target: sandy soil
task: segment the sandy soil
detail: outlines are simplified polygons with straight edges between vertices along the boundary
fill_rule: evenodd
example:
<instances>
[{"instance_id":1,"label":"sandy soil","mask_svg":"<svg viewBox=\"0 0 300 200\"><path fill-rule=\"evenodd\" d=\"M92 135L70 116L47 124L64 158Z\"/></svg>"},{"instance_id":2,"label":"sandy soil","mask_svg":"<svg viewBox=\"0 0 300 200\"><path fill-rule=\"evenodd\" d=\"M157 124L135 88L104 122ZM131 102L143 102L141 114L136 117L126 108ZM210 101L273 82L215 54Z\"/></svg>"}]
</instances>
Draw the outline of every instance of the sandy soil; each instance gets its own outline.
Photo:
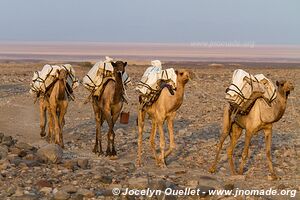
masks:
<instances>
[{"instance_id":1,"label":"sandy soil","mask_svg":"<svg viewBox=\"0 0 300 200\"><path fill-rule=\"evenodd\" d=\"M209 63L178 63L166 63L165 66L179 68L190 68L195 72L196 78L187 84L184 103L178 112L175 123L176 149L167 160L168 169L162 170L156 166L149 148L149 142L150 122L146 123L144 138L144 147L143 162L147 164L141 168L135 168L131 171L124 172L124 164L135 163L137 148L137 134L136 119L137 97L133 87L129 89L130 103L123 108L130 111L130 121L128 125L116 124L116 144L118 155L118 160L110 160L105 157L98 157L91 152L93 147L95 135L95 123L91 104L83 104L89 93L81 85L75 92L76 100L70 103L66 118L66 124L64 129L65 153L65 158L88 158L93 170L98 170L104 168L113 169L108 174L118 181L118 185L126 185L129 177L154 177L169 180L181 186L191 185L195 180L199 184L220 188L229 183L233 183L235 188L254 189L267 189L271 188L286 189L295 189L299 191L299 183L300 117L300 71L300 64L245 63L226 63L221 67L208 67ZM207 171L215 156L215 146L218 141L222 117L222 109L225 105L224 92L230 82L232 73L237 68L242 68L254 74L263 73L272 80L288 79L293 81L296 86L289 99L286 111L282 119L274 125L272 150L273 160L276 172L281 179L277 181L269 181L267 177L268 171L265 154L263 133L260 133L252 139L250 150L250 158L246 166L244 176L230 176L225 148L230 140L226 140L217 173L211 176ZM42 69L43 62L12 62L0 62L0 132L37 147L47 144L39 135L39 119L38 104L33 104L33 99L28 92L33 71ZM93 179L93 173L83 173L79 176L60 179L54 184L56 188L76 180L75 185L82 187L96 190L104 186L92 181L85 181ZM127 71L135 83L139 80L147 66L137 65L129 65ZM78 77L82 78L89 69L82 66L74 65ZM15 175L5 181L10 184L14 184L23 179L18 175L22 172L16 171ZM236 156L240 157L243 146L243 136L236 149ZM274 197L256 197L264 199L284 199L288 197L276 196ZM36 179L34 172L29 172L25 177ZM42 177L50 180L54 175L48 173ZM103 135L104 147L106 147L106 135ZM106 134L107 125L105 124L103 130ZM4 188L0 185L0 190Z\"/></svg>"}]
</instances>

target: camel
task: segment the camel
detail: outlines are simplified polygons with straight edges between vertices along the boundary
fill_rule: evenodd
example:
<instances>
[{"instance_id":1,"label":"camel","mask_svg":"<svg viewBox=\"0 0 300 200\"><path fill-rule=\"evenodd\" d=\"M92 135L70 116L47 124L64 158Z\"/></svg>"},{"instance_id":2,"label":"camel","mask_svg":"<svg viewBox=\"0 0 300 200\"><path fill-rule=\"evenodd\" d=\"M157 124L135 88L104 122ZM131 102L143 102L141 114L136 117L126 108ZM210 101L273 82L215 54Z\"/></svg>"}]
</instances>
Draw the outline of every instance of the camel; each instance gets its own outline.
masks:
<instances>
[{"instance_id":1,"label":"camel","mask_svg":"<svg viewBox=\"0 0 300 200\"><path fill-rule=\"evenodd\" d=\"M150 146L154 155L155 160L157 165L159 165L164 168L166 167L165 158L170 155L175 148L174 132L173 127L174 119L177 111L183 103L184 91L186 83L189 81L191 74L192 73L187 70L182 69L177 71L176 70L177 78L176 84L177 86L176 90L172 96L167 87L163 88L160 95L157 100L151 106L147 106L142 109L139 105L138 114L138 150L137 165L141 166L142 141L145 118L146 113L151 117L152 127L150 135ZM165 152L165 138L163 130L163 125L165 121L167 121L168 133L169 133L170 143L169 149ZM156 153L155 137L157 128L158 128L160 137L160 151L161 155L158 157Z\"/></svg>"},{"instance_id":2,"label":"camel","mask_svg":"<svg viewBox=\"0 0 300 200\"><path fill-rule=\"evenodd\" d=\"M123 95L123 91L124 89L122 80L122 76L125 71L125 68L128 62L116 61L111 63L114 69L113 73L116 80L110 79L104 83L103 90L100 96L93 96L92 101L96 124L96 136L95 145L93 151L96 154L101 155L103 154L102 147L102 142L101 127L104 121L108 122L109 129L107 135L107 145L106 156L115 156L117 155L114 144L115 137L114 126L119 116L122 109L124 100Z\"/></svg>"},{"instance_id":3,"label":"camel","mask_svg":"<svg viewBox=\"0 0 300 200\"><path fill-rule=\"evenodd\" d=\"M270 105L262 98L257 99L254 104L250 111L247 115L237 115L232 121L231 116L233 110L230 105L227 105L224 110L223 127L222 133L220 139L220 141L217 146L217 153L213 164L209 171L213 174L216 170L216 168L222 146L227 136L231 134L231 143L227 151L230 168L232 175L236 174L233 157L233 153L238 140L242 133L242 130L245 129L245 140L244 149L242 155L242 159L239 168L239 174L243 174L244 166L246 162L248 155L248 151L251 139L258 131L263 130L265 135L266 150L266 154L268 165L272 181L277 179L272 163L271 154L272 125L273 124L281 119L285 111L288 97L290 93L294 88L293 84L288 81L276 81L277 89L277 98L272 101Z\"/></svg>"},{"instance_id":4,"label":"camel","mask_svg":"<svg viewBox=\"0 0 300 200\"><path fill-rule=\"evenodd\" d=\"M49 113L50 118L49 119L49 135L48 135L50 142L53 142L53 133L54 135L54 142L64 148L63 138L62 131L64 124L64 117L67 111L68 103L68 98L66 90L66 81L68 74L68 72L64 69L59 69L61 70L57 70L58 77L53 86L51 90L47 105ZM47 100L48 99L44 99L44 101ZM54 123L54 128L53 125L53 121Z\"/></svg>"}]
</instances>

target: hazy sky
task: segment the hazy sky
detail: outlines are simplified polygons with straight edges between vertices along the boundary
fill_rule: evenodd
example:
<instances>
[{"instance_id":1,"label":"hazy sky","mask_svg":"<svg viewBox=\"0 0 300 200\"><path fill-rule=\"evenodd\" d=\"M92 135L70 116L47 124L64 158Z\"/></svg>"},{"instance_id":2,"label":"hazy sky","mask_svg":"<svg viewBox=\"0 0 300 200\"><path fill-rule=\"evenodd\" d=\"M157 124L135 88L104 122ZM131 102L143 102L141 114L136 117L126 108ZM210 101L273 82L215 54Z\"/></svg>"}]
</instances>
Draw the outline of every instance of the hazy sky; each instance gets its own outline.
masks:
<instances>
[{"instance_id":1,"label":"hazy sky","mask_svg":"<svg viewBox=\"0 0 300 200\"><path fill-rule=\"evenodd\" d=\"M109 0L105 1L95 0L0 0L0 41L77 41L120 42L164 42L168 43L213 42L230 42L234 41L245 42L254 42L258 44L300 44L300 0L294 0Z\"/></svg>"}]
</instances>

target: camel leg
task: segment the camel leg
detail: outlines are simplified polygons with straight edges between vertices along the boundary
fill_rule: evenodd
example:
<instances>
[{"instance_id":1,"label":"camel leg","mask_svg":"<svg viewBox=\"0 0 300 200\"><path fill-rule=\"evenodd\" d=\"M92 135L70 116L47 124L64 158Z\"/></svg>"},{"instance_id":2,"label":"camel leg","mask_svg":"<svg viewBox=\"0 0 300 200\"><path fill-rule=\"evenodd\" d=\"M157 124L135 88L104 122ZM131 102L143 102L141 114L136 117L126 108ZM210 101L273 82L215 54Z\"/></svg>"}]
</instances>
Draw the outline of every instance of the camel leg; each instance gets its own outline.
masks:
<instances>
[{"instance_id":1,"label":"camel leg","mask_svg":"<svg viewBox=\"0 0 300 200\"><path fill-rule=\"evenodd\" d=\"M251 132L247 130L246 133L245 138L245 142L244 149L242 154L242 158L239 169L239 174L242 175L243 173L244 166L246 163L246 161L248 157L248 153L251 140L252 136L252 132Z\"/></svg>"},{"instance_id":2,"label":"camel leg","mask_svg":"<svg viewBox=\"0 0 300 200\"><path fill-rule=\"evenodd\" d=\"M54 142L53 133L54 135L53 119L50 107L49 105L47 108L48 127L48 133L47 140L49 143L53 143Z\"/></svg>"},{"instance_id":3,"label":"camel leg","mask_svg":"<svg viewBox=\"0 0 300 200\"><path fill-rule=\"evenodd\" d=\"M170 117L167 118L167 123L169 135L170 141L170 146L168 150L167 150L165 154L165 158L168 157L175 148L176 147L175 143L174 132L174 119L176 114L175 112L171 114Z\"/></svg>"},{"instance_id":4,"label":"camel leg","mask_svg":"<svg viewBox=\"0 0 300 200\"><path fill-rule=\"evenodd\" d=\"M59 134L60 138L60 145L63 149L64 147L63 136L62 131L63 133L63 127L65 122L64 121L64 117L67 111L68 104L67 101L63 101L65 102L62 102L62 105L60 109L59 117L60 133L59 131L60 135Z\"/></svg>"},{"instance_id":5,"label":"camel leg","mask_svg":"<svg viewBox=\"0 0 300 200\"><path fill-rule=\"evenodd\" d=\"M56 106L52 106L54 107L51 107L51 112L52 118L54 122L54 132L53 130L54 134L55 142L56 144L60 144L60 129L59 122L56 110Z\"/></svg>"},{"instance_id":6,"label":"camel leg","mask_svg":"<svg viewBox=\"0 0 300 200\"><path fill-rule=\"evenodd\" d=\"M115 149L114 140L115 142L115 137L114 126L119 117L120 112L118 112L114 114L112 118L113 118L113 122L112 133L112 142L111 140L112 147L112 151L111 155L114 156L118 155L117 154L117 153Z\"/></svg>"},{"instance_id":7,"label":"camel leg","mask_svg":"<svg viewBox=\"0 0 300 200\"><path fill-rule=\"evenodd\" d=\"M157 123L160 136L160 149L161 153L160 157L161 165L162 168L166 168L165 157L165 139L163 129L163 121L161 121L157 122Z\"/></svg>"},{"instance_id":8,"label":"camel leg","mask_svg":"<svg viewBox=\"0 0 300 200\"><path fill-rule=\"evenodd\" d=\"M141 162L142 146L142 142L143 134L144 124L146 112L141 109L139 109L138 112L138 122L137 120L138 124L138 154L136 164L137 166L141 166Z\"/></svg>"},{"instance_id":9,"label":"camel leg","mask_svg":"<svg viewBox=\"0 0 300 200\"><path fill-rule=\"evenodd\" d=\"M156 147L155 143L156 131L157 127L156 123L154 119L152 119L152 126L150 136L150 146L152 150L154 157L156 161L156 163L159 163L159 159L156 152Z\"/></svg>"},{"instance_id":10,"label":"camel leg","mask_svg":"<svg viewBox=\"0 0 300 200\"><path fill-rule=\"evenodd\" d=\"M47 118L46 117L46 112L47 108L45 104L45 101L42 97L40 100L40 126L41 131L40 134L41 137L45 137L46 136L46 132L45 131Z\"/></svg>"},{"instance_id":11,"label":"camel leg","mask_svg":"<svg viewBox=\"0 0 300 200\"><path fill-rule=\"evenodd\" d=\"M219 160L220 153L222 149L223 144L226 139L230 133L231 129L231 114L229 105L227 105L224 110L223 123L222 133L220 137L220 141L217 145L217 151L214 162L210 169L209 170L210 173L215 173L216 171L217 164Z\"/></svg>"},{"instance_id":12,"label":"camel leg","mask_svg":"<svg viewBox=\"0 0 300 200\"><path fill-rule=\"evenodd\" d=\"M113 122L113 120L111 114L110 109L105 109L103 112L105 120L107 121L109 128L107 135L107 145L106 156L111 156L112 152L111 147L112 139L113 125L114 127Z\"/></svg>"},{"instance_id":13,"label":"camel leg","mask_svg":"<svg viewBox=\"0 0 300 200\"><path fill-rule=\"evenodd\" d=\"M277 178L276 174L275 174L272 162L271 153L272 134L272 125L270 125L270 126L264 129L265 136L266 150L266 155L269 168L269 172L270 170L272 180L276 180Z\"/></svg>"},{"instance_id":14,"label":"camel leg","mask_svg":"<svg viewBox=\"0 0 300 200\"><path fill-rule=\"evenodd\" d=\"M235 124L233 124L232 127L232 132L231 143L229 147L228 148L227 152L228 160L230 168L231 174L234 175L236 174L234 160L233 153L234 155L234 150L236 146L238 140L242 133L242 128L241 128Z\"/></svg>"},{"instance_id":15,"label":"camel leg","mask_svg":"<svg viewBox=\"0 0 300 200\"><path fill-rule=\"evenodd\" d=\"M95 116L96 128L96 134L95 143L93 151L95 154L100 153L97 155L99 155L103 154L102 149L101 142L102 138L101 133L101 127L103 123L103 120L101 112L99 108L95 105L94 106L94 101L93 103L94 112ZM100 145L99 144L100 142ZM100 150L99 148L100 147Z\"/></svg>"}]
</instances>

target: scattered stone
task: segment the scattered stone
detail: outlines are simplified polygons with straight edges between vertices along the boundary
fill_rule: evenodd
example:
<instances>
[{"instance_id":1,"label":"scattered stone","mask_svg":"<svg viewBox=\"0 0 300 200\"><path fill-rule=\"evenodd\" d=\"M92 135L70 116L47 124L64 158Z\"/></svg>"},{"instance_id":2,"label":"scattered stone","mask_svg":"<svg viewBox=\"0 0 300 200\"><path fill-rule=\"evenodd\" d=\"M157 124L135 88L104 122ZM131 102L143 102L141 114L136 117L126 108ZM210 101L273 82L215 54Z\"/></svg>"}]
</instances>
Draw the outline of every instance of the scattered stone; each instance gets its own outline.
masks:
<instances>
[{"instance_id":1,"label":"scattered stone","mask_svg":"<svg viewBox=\"0 0 300 200\"><path fill-rule=\"evenodd\" d=\"M13 196L16 197L22 196L24 194L22 188L18 187L17 188Z\"/></svg>"},{"instance_id":2,"label":"scattered stone","mask_svg":"<svg viewBox=\"0 0 300 200\"><path fill-rule=\"evenodd\" d=\"M4 136L4 133L2 132L0 132L0 143L2 143L2 140Z\"/></svg>"},{"instance_id":3,"label":"scattered stone","mask_svg":"<svg viewBox=\"0 0 300 200\"><path fill-rule=\"evenodd\" d=\"M66 160L65 162L64 160L63 166L68 169L73 170L75 170L76 165L77 167L77 162L73 160Z\"/></svg>"},{"instance_id":4,"label":"scattered stone","mask_svg":"<svg viewBox=\"0 0 300 200\"><path fill-rule=\"evenodd\" d=\"M110 176L102 175L104 176L100 176L98 180L103 183L106 184L111 184L112 182L112 177Z\"/></svg>"},{"instance_id":5,"label":"scattered stone","mask_svg":"<svg viewBox=\"0 0 300 200\"><path fill-rule=\"evenodd\" d=\"M84 158L81 158L77 160L77 163L79 167L83 169L87 169L88 167L88 159Z\"/></svg>"},{"instance_id":6,"label":"scattered stone","mask_svg":"<svg viewBox=\"0 0 300 200\"><path fill-rule=\"evenodd\" d=\"M26 143L22 142L17 142L15 145L16 148L27 151L31 151L35 149L36 148Z\"/></svg>"},{"instance_id":7,"label":"scattered stone","mask_svg":"<svg viewBox=\"0 0 300 200\"><path fill-rule=\"evenodd\" d=\"M82 195L86 198L90 198L94 197L94 193L91 191L87 189L81 188L80 188L77 193L80 195Z\"/></svg>"},{"instance_id":8,"label":"scattered stone","mask_svg":"<svg viewBox=\"0 0 300 200\"><path fill-rule=\"evenodd\" d=\"M147 188L148 184L148 178L146 177L140 177L134 178L135 177L128 179L128 184L130 188L135 189L142 189Z\"/></svg>"},{"instance_id":9,"label":"scattered stone","mask_svg":"<svg viewBox=\"0 0 300 200\"><path fill-rule=\"evenodd\" d=\"M41 188L45 187L49 187L52 188L52 185L49 181L45 180L40 180L36 183L36 187Z\"/></svg>"},{"instance_id":10,"label":"scattered stone","mask_svg":"<svg viewBox=\"0 0 300 200\"><path fill-rule=\"evenodd\" d=\"M67 200L70 196L70 194L64 191L59 191L54 194L54 199L57 200Z\"/></svg>"},{"instance_id":11,"label":"scattered stone","mask_svg":"<svg viewBox=\"0 0 300 200\"><path fill-rule=\"evenodd\" d=\"M42 187L39 191L47 195L51 194L52 190L52 188L50 187Z\"/></svg>"},{"instance_id":12,"label":"scattered stone","mask_svg":"<svg viewBox=\"0 0 300 200\"><path fill-rule=\"evenodd\" d=\"M160 190L162 191L166 189L167 187L166 181L161 179L152 179L154 180L150 180L148 186L150 189L155 190Z\"/></svg>"},{"instance_id":13,"label":"scattered stone","mask_svg":"<svg viewBox=\"0 0 300 200\"><path fill-rule=\"evenodd\" d=\"M224 189L227 190L233 190L234 188L234 184L232 183L228 183L224 185Z\"/></svg>"},{"instance_id":14,"label":"scattered stone","mask_svg":"<svg viewBox=\"0 0 300 200\"><path fill-rule=\"evenodd\" d=\"M187 186L191 187L192 188L196 188L198 186L199 182L198 180L188 180L187 182Z\"/></svg>"},{"instance_id":15,"label":"scattered stone","mask_svg":"<svg viewBox=\"0 0 300 200\"><path fill-rule=\"evenodd\" d=\"M13 138L10 136L3 136L1 144L4 145L6 145L8 147L12 146L14 143Z\"/></svg>"},{"instance_id":16,"label":"scattered stone","mask_svg":"<svg viewBox=\"0 0 300 200\"><path fill-rule=\"evenodd\" d=\"M0 160L3 159L5 159L6 158L8 154L8 150L7 146L1 145L0 148Z\"/></svg>"},{"instance_id":17,"label":"scattered stone","mask_svg":"<svg viewBox=\"0 0 300 200\"><path fill-rule=\"evenodd\" d=\"M10 164L8 160L0 160L0 171L5 170L7 169Z\"/></svg>"},{"instance_id":18,"label":"scattered stone","mask_svg":"<svg viewBox=\"0 0 300 200\"><path fill-rule=\"evenodd\" d=\"M63 150L62 149L59 145L55 144L49 144L45 146L40 148L37 152L41 159L47 162L56 163L57 163L61 162L63 154Z\"/></svg>"},{"instance_id":19,"label":"scattered stone","mask_svg":"<svg viewBox=\"0 0 300 200\"><path fill-rule=\"evenodd\" d=\"M74 193L76 193L78 189L74 186L72 185L66 185L62 187L61 190L71 194Z\"/></svg>"}]
</instances>

